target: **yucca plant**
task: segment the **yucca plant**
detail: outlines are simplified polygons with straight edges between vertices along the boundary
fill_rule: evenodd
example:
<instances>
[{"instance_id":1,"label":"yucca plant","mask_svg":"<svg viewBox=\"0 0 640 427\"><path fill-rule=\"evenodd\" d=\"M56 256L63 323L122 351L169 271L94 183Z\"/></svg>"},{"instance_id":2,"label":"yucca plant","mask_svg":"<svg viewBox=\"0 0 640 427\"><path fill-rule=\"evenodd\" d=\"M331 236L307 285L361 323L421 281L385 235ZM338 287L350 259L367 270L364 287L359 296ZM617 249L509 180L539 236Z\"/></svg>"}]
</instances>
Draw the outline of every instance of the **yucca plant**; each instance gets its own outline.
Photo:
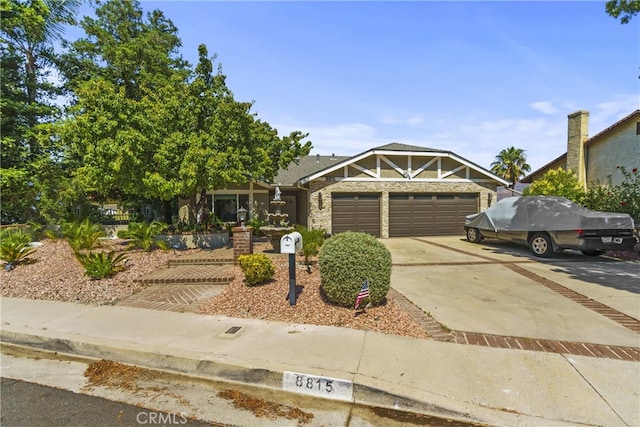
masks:
<instances>
[{"instance_id":1,"label":"yucca plant","mask_svg":"<svg viewBox=\"0 0 640 427\"><path fill-rule=\"evenodd\" d=\"M26 262L30 254L36 253L36 249L30 246L31 237L19 229L15 228L4 231L0 235L0 259L6 261L10 267L16 264Z\"/></svg>"},{"instance_id":2,"label":"yucca plant","mask_svg":"<svg viewBox=\"0 0 640 427\"><path fill-rule=\"evenodd\" d=\"M126 253L116 253L114 250L109 252L92 252L84 253L78 252L76 255L78 259L84 267L86 275L93 279L100 279L111 276L125 269L124 264L126 261Z\"/></svg>"},{"instance_id":3,"label":"yucca plant","mask_svg":"<svg viewBox=\"0 0 640 427\"><path fill-rule=\"evenodd\" d=\"M131 248L138 248L148 252L155 247L165 250L169 249L168 243L160 240L156 240L156 236L162 232L167 226L167 224L156 220L156 221L140 223L133 222L128 224L128 230L122 230L118 232L118 237L128 239L130 239L129 246Z\"/></svg>"},{"instance_id":4,"label":"yucca plant","mask_svg":"<svg viewBox=\"0 0 640 427\"><path fill-rule=\"evenodd\" d=\"M99 224L93 224L87 219L83 220L85 221L69 223L63 225L63 235L68 241L74 252L78 252L81 250L93 250L97 245L99 238L105 236L106 234L101 228Z\"/></svg>"}]
</instances>

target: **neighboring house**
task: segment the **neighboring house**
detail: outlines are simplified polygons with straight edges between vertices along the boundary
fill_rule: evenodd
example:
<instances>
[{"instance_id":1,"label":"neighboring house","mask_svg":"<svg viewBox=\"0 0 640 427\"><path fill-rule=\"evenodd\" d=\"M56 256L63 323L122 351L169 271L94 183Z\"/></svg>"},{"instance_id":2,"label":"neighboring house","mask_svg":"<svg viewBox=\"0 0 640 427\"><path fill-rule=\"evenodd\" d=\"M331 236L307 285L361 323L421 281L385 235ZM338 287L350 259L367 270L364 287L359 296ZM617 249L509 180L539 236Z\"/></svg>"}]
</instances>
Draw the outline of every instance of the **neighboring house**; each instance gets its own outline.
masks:
<instances>
[{"instance_id":1,"label":"neighboring house","mask_svg":"<svg viewBox=\"0 0 640 427\"><path fill-rule=\"evenodd\" d=\"M594 183L606 184L610 175L614 185L622 183L623 175L617 170L617 166L623 166L630 171L634 168L640 167L640 109L632 113L601 132L590 138L588 136L588 125L589 113L585 111L577 111L568 116L567 152L521 180L522 183L530 183L544 175L547 171L560 168L576 172L579 180L587 187Z\"/></svg>"},{"instance_id":2,"label":"neighboring house","mask_svg":"<svg viewBox=\"0 0 640 427\"><path fill-rule=\"evenodd\" d=\"M236 210L241 207L249 210L251 215L259 214L263 216L265 210L274 211L269 204L277 185L281 191L281 199L287 202L281 211L288 214L289 224L298 223L310 228L323 229L332 234L349 230L366 232L378 237L421 236L455 234L462 234L465 216L485 209L497 200L496 187L509 183L487 170L449 151L394 143L372 149L352 157L322 156L308 156L300 159L278 174L273 183L253 182L243 186L209 192L209 206L213 206L215 214L223 220L235 221ZM196 199L182 201L181 216L187 214L189 202L193 205Z\"/></svg>"}]
</instances>

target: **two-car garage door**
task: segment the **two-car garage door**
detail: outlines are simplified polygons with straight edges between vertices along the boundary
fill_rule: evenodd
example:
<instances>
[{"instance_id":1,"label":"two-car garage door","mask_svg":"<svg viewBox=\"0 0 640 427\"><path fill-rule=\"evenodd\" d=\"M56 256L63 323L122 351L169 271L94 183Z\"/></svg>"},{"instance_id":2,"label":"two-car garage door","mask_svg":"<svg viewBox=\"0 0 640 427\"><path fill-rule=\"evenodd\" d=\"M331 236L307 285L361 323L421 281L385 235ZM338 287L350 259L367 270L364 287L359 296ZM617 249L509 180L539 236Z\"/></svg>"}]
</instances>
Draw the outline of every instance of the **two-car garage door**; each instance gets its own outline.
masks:
<instances>
[{"instance_id":1,"label":"two-car garage door","mask_svg":"<svg viewBox=\"0 0 640 427\"><path fill-rule=\"evenodd\" d=\"M478 212L478 194L455 193L451 194L435 193L389 193L389 237L443 235L462 234L464 221L466 216ZM346 194L334 194L332 196L332 232L337 233L349 230L366 232L379 238L381 223L380 195L376 193Z\"/></svg>"}]
</instances>

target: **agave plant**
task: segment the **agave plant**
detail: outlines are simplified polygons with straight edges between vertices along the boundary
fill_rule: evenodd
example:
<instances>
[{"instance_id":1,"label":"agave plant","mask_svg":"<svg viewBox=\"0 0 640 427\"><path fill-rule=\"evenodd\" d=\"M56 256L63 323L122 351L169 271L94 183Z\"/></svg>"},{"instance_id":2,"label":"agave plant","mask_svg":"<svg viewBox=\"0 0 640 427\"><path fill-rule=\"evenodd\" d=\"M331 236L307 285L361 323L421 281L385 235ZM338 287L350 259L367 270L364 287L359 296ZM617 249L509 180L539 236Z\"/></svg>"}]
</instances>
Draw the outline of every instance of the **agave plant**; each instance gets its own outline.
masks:
<instances>
[{"instance_id":1,"label":"agave plant","mask_svg":"<svg viewBox=\"0 0 640 427\"><path fill-rule=\"evenodd\" d=\"M0 234L0 258L8 263L9 269L14 265L27 260L30 255L36 252L35 248L28 245L31 241L30 236L19 229L10 229Z\"/></svg>"},{"instance_id":2,"label":"agave plant","mask_svg":"<svg viewBox=\"0 0 640 427\"><path fill-rule=\"evenodd\" d=\"M78 252L76 255L79 260L85 269L85 273L92 279L100 279L111 276L124 269L124 264L126 261L126 257L125 253L116 253L114 250L109 252L95 252L82 253Z\"/></svg>"}]
</instances>

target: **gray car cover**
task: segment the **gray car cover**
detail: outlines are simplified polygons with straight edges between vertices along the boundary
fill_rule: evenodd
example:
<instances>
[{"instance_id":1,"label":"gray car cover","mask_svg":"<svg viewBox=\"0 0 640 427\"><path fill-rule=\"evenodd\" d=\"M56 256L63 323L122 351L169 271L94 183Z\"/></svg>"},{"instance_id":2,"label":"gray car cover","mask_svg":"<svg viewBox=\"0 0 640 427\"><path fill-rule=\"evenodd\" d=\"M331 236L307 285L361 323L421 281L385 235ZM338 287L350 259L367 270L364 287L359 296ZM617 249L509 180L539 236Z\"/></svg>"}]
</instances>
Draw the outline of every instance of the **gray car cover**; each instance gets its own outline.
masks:
<instances>
[{"instance_id":1,"label":"gray car cover","mask_svg":"<svg viewBox=\"0 0 640 427\"><path fill-rule=\"evenodd\" d=\"M557 231L582 229L586 230L611 229L633 229L633 219L627 214L593 211L576 204L565 198L554 196L523 196L503 199L485 211L477 214L467 216L465 226L481 229L497 231Z\"/></svg>"}]
</instances>

